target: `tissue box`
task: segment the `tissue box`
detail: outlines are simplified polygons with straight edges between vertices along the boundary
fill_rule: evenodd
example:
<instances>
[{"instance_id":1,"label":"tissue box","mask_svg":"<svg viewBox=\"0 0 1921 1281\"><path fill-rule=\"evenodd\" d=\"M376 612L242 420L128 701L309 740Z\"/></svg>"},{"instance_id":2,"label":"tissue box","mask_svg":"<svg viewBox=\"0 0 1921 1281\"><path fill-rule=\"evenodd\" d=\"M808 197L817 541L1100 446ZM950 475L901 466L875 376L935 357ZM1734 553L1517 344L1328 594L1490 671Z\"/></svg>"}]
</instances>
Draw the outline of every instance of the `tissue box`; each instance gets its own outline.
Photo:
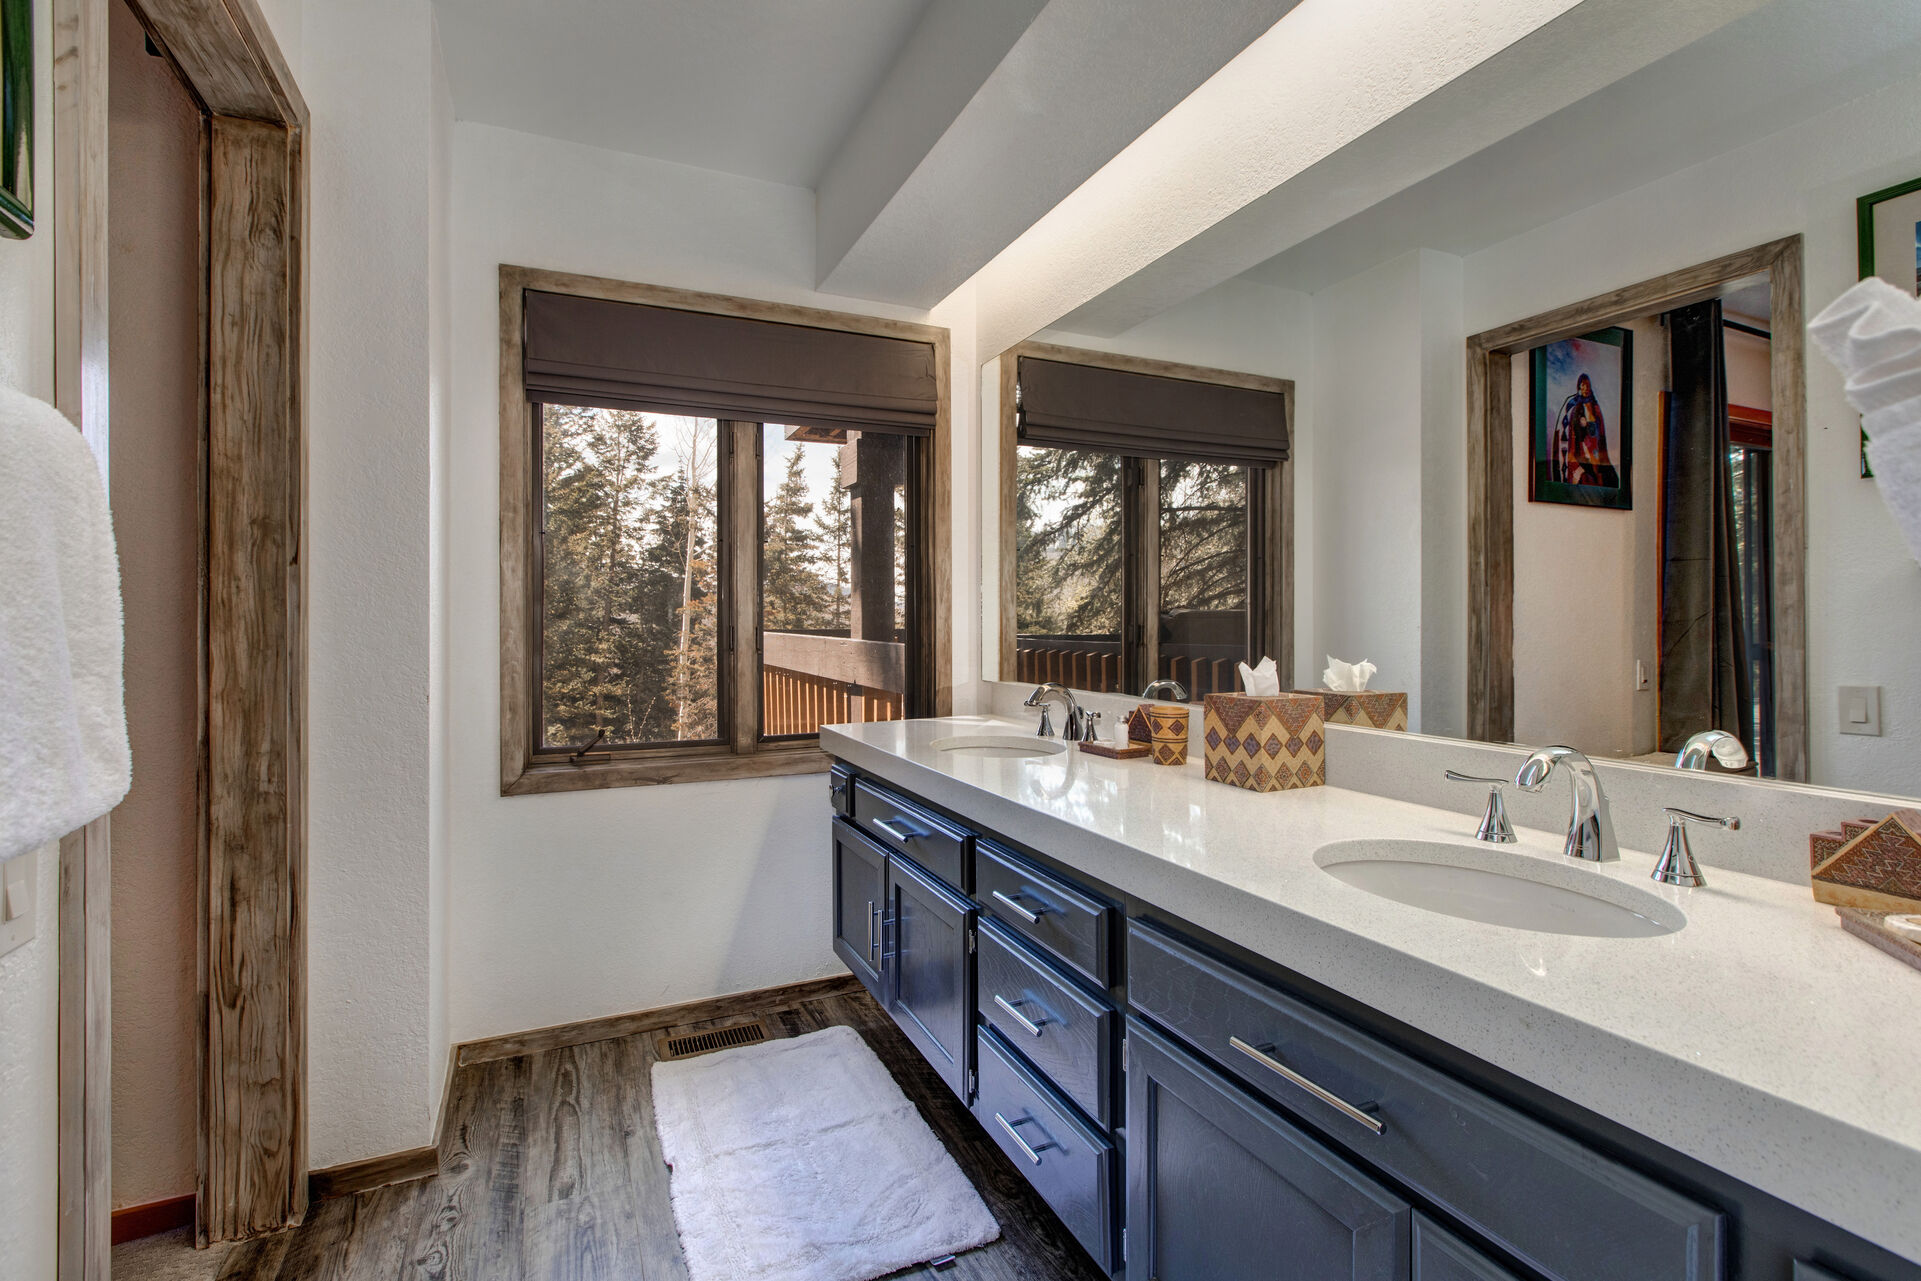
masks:
<instances>
[{"instance_id":1,"label":"tissue box","mask_svg":"<svg viewBox=\"0 0 1921 1281\"><path fill-rule=\"evenodd\" d=\"M1404 732L1408 729L1408 693L1379 691L1347 692L1317 690L1296 692L1317 696L1323 701L1323 716L1326 723Z\"/></svg>"},{"instance_id":2,"label":"tissue box","mask_svg":"<svg viewBox=\"0 0 1921 1281\"><path fill-rule=\"evenodd\" d=\"M1206 694L1204 701L1204 772L1207 779L1261 792L1323 786L1326 779L1323 701L1314 694L1286 694L1259 697L1240 694Z\"/></svg>"}]
</instances>

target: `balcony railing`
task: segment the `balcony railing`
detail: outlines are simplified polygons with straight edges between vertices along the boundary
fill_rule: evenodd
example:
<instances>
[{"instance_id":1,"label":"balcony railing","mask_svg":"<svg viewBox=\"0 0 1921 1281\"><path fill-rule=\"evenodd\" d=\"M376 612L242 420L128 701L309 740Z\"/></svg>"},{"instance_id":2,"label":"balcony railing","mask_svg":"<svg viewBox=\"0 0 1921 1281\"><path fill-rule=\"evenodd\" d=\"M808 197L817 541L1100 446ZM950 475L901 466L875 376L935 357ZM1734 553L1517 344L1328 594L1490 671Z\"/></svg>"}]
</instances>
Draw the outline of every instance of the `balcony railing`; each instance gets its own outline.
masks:
<instances>
[{"instance_id":1,"label":"balcony railing","mask_svg":"<svg viewBox=\"0 0 1921 1281\"><path fill-rule=\"evenodd\" d=\"M1016 647L1015 679L1023 684L1054 681L1074 689L1102 692L1135 692L1124 688L1120 641L1107 636L1019 636ZM1159 678L1178 680L1197 702L1208 693L1231 692L1239 688L1237 665L1244 653L1239 647L1214 645L1170 645L1163 642L1159 659Z\"/></svg>"},{"instance_id":2,"label":"balcony railing","mask_svg":"<svg viewBox=\"0 0 1921 1281\"><path fill-rule=\"evenodd\" d=\"M768 632L763 634L763 678L762 701L763 734L770 736L817 734L820 725L898 720L904 716L904 644L893 642L855 639L842 635L799 632Z\"/></svg>"}]
</instances>

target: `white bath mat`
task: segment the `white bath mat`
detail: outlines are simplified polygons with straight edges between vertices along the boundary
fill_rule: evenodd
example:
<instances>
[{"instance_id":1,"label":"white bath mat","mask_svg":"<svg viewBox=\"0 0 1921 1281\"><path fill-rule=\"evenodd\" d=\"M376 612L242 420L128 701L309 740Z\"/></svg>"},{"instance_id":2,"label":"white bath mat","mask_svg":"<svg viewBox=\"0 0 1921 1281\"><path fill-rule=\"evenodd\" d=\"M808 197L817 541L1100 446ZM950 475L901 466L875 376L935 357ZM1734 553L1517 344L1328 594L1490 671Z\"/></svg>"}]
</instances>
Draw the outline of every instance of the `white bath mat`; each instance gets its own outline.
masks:
<instances>
[{"instance_id":1,"label":"white bath mat","mask_svg":"<svg viewBox=\"0 0 1921 1281\"><path fill-rule=\"evenodd\" d=\"M872 1051L852 1028L834 1027L820 1032L653 1066L652 1092L662 1152L672 1169L670 1198L692 1281L864 1281L935 1258L983 1245L999 1237L998 1225L968 1180Z\"/></svg>"}]
</instances>

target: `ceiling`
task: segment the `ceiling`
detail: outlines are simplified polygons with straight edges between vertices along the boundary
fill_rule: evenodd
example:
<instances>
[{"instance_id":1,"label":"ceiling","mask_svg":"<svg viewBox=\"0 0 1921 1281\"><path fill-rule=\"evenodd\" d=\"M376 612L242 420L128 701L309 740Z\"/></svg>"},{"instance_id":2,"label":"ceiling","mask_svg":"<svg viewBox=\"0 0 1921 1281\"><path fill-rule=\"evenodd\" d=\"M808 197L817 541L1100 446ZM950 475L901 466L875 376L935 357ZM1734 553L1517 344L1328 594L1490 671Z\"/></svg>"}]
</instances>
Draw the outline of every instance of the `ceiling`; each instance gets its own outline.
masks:
<instances>
[{"instance_id":1,"label":"ceiling","mask_svg":"<svg viewBox=\"0 0 1921 1281\"><path fill-rule=\"evenodd\" d=\"M783 184L812 187L913 32L930 0L435 0L443 55L458 118Z\"/></svg>"}]
</instances>

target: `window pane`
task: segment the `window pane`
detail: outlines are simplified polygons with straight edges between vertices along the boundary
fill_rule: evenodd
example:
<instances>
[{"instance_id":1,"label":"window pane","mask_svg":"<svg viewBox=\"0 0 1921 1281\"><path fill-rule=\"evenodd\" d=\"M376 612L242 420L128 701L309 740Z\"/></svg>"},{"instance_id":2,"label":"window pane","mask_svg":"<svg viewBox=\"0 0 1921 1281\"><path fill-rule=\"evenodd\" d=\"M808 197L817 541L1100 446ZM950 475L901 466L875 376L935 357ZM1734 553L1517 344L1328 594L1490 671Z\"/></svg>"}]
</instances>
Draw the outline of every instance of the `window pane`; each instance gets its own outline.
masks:
<instances>
[{"instance_id":1,"label":"window pane","mask_svg":"<svg viewBox=\"0 0 1921 1281\"><path fill-rule=\"evenodd\" d=\"M582 748L604 729L601 746L716 740L719 735L721 672L717 622L717 423L712 419L561 405L542 406L541 449L545 536L542 543L541 746L552 748Z\"/></svg>"},{"instance_id":2,"label":"window pane","mask_svg":"<svg viewBox=\"0 0 1921 1281\"><path fill-rule=\"evenodd\" d=\"M1230 465L1164 461L1160 465L1160 575L1161 579L1160 676L1181 681L1196 700L1206 693L1236 689L1236 662L1258 658L1247 654L1249 564L1247 550L1248 469Z\"/></svg>"},{"instance_id":3,"label":"window pane","mask_svg":"<svg viewBox=\"0 0 1921 1281\"><path fill-rule=\"evenodd\" d=\"M767 424L762 435L762 735L769 737L814 735L822 724L900 719L904 715L907 556L905 522L908 443L903 437L846 430Z\"/></svg>"},{"instance_id":4,"label":"window pane","mask_svg":"<svg viewBox=\"0 0 1921 1281\"><path fill-rule=\"evenodd\" d=\"M1121 627L1123 576L1123 467L1119 455L1022 446L1017 452L1016 580L1017 678L1024 681L1056 680L1078 689L1120 691L1122 678Z\"/></svg>"}]
</instances>

